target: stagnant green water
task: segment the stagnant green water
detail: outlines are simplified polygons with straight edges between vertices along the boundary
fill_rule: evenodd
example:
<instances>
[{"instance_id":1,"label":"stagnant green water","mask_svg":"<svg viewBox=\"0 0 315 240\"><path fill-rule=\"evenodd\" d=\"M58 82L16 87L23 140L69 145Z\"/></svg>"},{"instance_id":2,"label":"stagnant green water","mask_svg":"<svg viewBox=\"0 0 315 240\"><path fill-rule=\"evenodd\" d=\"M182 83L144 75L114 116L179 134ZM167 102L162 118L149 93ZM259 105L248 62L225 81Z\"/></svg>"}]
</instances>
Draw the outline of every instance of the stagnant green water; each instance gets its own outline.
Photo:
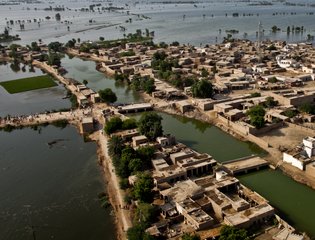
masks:
<instances>
[{"instance_id":1,"label":"stagnant green water","mask_svg":"<svg viewBox=\"0 0 315 240\"><path fill-rule=\"evenodd\" d=\"M314 206L315 198L315 191L304 185L298 183L282 173L281 171L267 170L262 171L240 176L239 179L243 184L254 190L269 200L272 205L277 209L282 217L295 226L298 230L307 232L310 236L315 237L315 220L314 222L315 210Z\"/></svg>"},{"instance_id":2,"label":"stagnant green water","mask_svg":"<svg viewBox=\"0 0 315 240\"><path fill-rule=\"evenodd\" d=\"M49 126L37 131L28 128L21 130L16 130L10 133L0 131L0 240L14 240L19 239L32 240L34 231L36 239L51 239L68 240L72 239L97 240L106 239L115 240L115 229L110 210L101 208L97 195L105 189L104 182L100 173L101 171L97 163L96 148L95 143L85 143L74 127L67 127L62 130L53 126ZM49 147L48 142L57 141Z\"/></svg>"},{"instance_id":3,"label":"stagnant green water","mask_svg":"<svg viewBox=\"0 0 315 240\"><path fill-rule=\"evenodd\" d=\"M217 161L222 162L255 154L262 154L265 152L256 145L249 142L243 142L234 138L230 135L224 132L218 128L207 123L202 122L194 119L189 119L185 117L167 114L165 113L159 113L163 119L163 125L164 133L171 133L175 136L177 140L200 152L204 152L208 153L214 157Z\"/></svg>"},{"instance_id":4,"label":"stagnant green water","mask_svg":"<svg viewBox=\"0 0 315 240\"><path fill-rule=\"evenodd\" d=\"M83 80L87 80L88 82L87 86L96 91L101 90L106 88L110 88L116 93L117 97L117 103L130 103L142 101L138 92L133 91L124 84L117 82L113 79L106 77L105 74L100 72L96 70L96 66L95 62L89 61L85 61L76 57L72 58L66 55L62 60L62 66L69 72L64 76L75 79L78 81L83 82Z\"/></svg>"},{"instance_id":5,"label":"stagnant green water","mask_svg":"<svg viewBox=\"0 0 315 240\"><path fill-rule=\"evenodd\" d=\"M289 177L285 175L280 171L266 170L241 176L239 178L242 183L263 196L270 201L271 205L275 207L283 218L295 226L298 230L307 232L311 236L315 237L315 222L313 218L315 215L315 210L314 206L315 200L315 191L305 185L297 183ZM196 120L183 117L175 116L163 113L159 113L163 118L163 127L165 133L170 133L176 136L177 140L200 152L205 152L211 155L220 162L253 154L263 154L264 152L254 144L246 143L239 141L217 128L208 124Z\"/></svg>"}]
</instances>

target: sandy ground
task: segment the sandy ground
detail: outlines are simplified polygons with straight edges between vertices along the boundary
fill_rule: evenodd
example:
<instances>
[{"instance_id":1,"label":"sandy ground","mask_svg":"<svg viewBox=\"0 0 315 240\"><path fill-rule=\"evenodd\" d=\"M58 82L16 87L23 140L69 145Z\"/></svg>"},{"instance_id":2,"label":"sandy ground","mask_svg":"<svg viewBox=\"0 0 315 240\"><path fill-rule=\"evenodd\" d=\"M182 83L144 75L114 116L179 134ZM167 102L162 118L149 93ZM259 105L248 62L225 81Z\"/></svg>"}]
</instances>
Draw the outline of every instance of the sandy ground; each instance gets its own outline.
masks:
<instances>
[{"instance_id":1,"label":"sandy ground","mask_svg":"<svg viewBox=\"0 0 315 240\"><path fill-rule=\"evenodd\" d=\"M119 180L115 173L115 170L111 159L108 154L107 145L108 141L107 140L107 136L103 135L103 131L99 131L99 142L98 140L99 148L99 153L103 160L102 163L104 172L104 176L106 180L107 184L107 189L110 199L112 205L115 212L118 235L117 238L120 239L126 239L126 232L132 225L130 215L130 211L123 208L124 204L124 192L120 189L119 184Z\"/></svg>"},{"instance_id":2,"label":"sandy ground","mask_svg":"<svg viewBox=\"0 0 315 240\"><path fill-rule=\"evenodd\" d=\"M261 138L267 142L273 147L277 149L279 149L279 145L288 149L296 146L302 142L303 138L310 135L310 131L312 132L312 130L308 130L302 128L298 130L296 128L288 127L290 126L286 126L279 129L277 129L267 133L259 137Z\"/></svg>"}]
</instances>

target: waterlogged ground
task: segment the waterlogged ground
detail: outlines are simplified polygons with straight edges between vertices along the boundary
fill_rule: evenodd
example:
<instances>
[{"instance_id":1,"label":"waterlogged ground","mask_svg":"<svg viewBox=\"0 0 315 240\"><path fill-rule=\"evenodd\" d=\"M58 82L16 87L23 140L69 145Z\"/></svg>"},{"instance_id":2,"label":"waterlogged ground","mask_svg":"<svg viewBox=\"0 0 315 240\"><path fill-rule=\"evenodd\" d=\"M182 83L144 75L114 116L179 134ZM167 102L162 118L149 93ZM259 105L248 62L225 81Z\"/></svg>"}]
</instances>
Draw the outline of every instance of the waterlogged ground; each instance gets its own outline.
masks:
<instances>
[{"instance_id":1,"label":"waterlogged ground","mask_svg":"<svg viewBox=\"0 0 315 240\"><path fill-rule=\"evenodd\" d=\"M72 103L67 99L63 99L66 95L66 91L63 86L59 85L58 86L46 89L42 89L19 93L13 94L9 94L4 88L0 86L0 118L9 115L15 115L32 114L42 112L49 110L65 108L70 108ZM22 70L23 66L21 63L18 69L13 67L11 63L10 63L0 65L0 82L24 78L45 75L41 70L34 68L34 72L30 72L28 66L25 67L25 72Z\"/></svg>"},{"instance_id":2,"label":"waterlogged ground","mask_svg":"<svg viewBox=\"0 0 315 240\"><path fill-rule=\"evenodd\" d=\"M25 30L20 30L19 24L10 25L12 35L19 34L22 39L19 43L28 44L41 38L45 42L57 41L66 42L73 38L82 40L98 40L100 36L109 39L115 39L138 29L154 31L156 42L164 41L168 42L177 41L187 44L188 43L199 46L201 44L220 42L228 35L224 31L234 29L239 31L234 37L255 40L258 29L258 22L262 23L264 31L264 37L271 39L280 39L288 41L302 41L306 39L308 34L314 35L315 27L314 16L315 8L307 4L313 4L312 0L301 1L297 0L288 1L292 3L305 3L305 5L293 6L285 5L284 1L270 1L273 5L259 5L259 1L222 1L218 0L210 1L178 1L174 0L166 1L157 1L153 0L143 1L118 0L110 3L100 2L99 11L97 6L93 12L81 12L80 8L89 8L93 1L80 0L76 1L57 0L52 3L22 4L14 6L0 6L0 16L5 20L0 22L0 29L4 29L7 20L32 20L32 23L25 23ZM61 11L61 21L56 21L55 16L56 12L42 10L50 6L54 7L59 5L65 7L65 11ZM306 30L302 33L286 34L287 26L303 26ZM112 7L124 8L113 11L101 10L112 6ZM272 34L271 28L275 25L282 30ZM33 18L42 19L40 26ZM238 13L240 17L233 17L233 13ZM120 26L127 30L122 32Z\"/></svg>"}]
</instances>

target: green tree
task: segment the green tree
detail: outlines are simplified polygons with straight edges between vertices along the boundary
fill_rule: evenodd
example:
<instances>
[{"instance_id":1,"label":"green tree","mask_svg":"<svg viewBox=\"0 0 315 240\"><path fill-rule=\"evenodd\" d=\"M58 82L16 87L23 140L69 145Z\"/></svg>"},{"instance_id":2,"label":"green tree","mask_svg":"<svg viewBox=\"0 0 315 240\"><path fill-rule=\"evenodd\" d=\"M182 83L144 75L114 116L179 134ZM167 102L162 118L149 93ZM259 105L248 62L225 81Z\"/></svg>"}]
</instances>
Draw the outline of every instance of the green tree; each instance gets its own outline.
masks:
<instances>
[{"instance_id":1,"label":"green tree","mask_svg":"<svg viewBox=\"0 0 315 240\"><path fill-rule=\"evenodd\" d=\"M265 117L265 109L260 105L256 105L249 109L246 114L250 117L251 124L257 128L257 129L262 128L265 124L264 115Z\"/></svg>"},{"instance_id":2,"label":"green tree","mask_svg":"<svg viewBox=\"0 0 315 240\"><path fill-rule=\"evenodd\" d=\"M60 21L61 20L61 16L60 13L56 13L58 14L55 14L55 17L56 21Z\"/></svg>"},{"instance_id":3,"label":"green tree","mask_svg":"<svg viewBox=\"0 0 315 240\"><path fill-rule=\"evenodd\" d=\"M135 150L131 147L130 146L126 146L122 151L122 152L118 168L118 173L120 177L126 178L130 176L130 173L134 170L129 168L133 167L134 166L130 166L130 162L134 159L136 158L136 154ZM135 164L134 167L136 167Z\"/></svg>"},{"instance_id":4,"label":"green tree","mask_svg":"<svg viewBox=\"0 0 315 240\"><path fill-rule=\"evenodd\" d=\"M270 108L274 107L278 105L278 102L273 99L275 98L271 97L267 97L266 100L266 101L264 105L269 108Z\"/></svg>"},{"instance_id":5,"label":"green tree","mask_svg":"<svg viewBox=\"0 0 315 240\"><path fill-rule=\"evenodd\" d=\"M290 109L286 110L281 114L290 118L291 118L295 117L298 113L298 111L297 110L293 110Z\"/></svg>"},{"instance_id":6,"label":"green tree","mask_svg":"<svg viewBox=\"0 0 315 240\"><path fill-rule=\"evenodd\" d=\"M173 46L179 46L181 44L177 41L172 42L170 45Z\"/></svg>"},{"instance_id":7,"label":"green tree","mask_svg":"<svg viewBox=\"0 0 315 240\"><path fill-rule=\"evenodd\" d=\"M261 95L261 93L257 92L253 92L255 93L251 93L250 97L255 98L256 97L260 97Z\"/></svg>"},{"instance_id":8,"label":"green tree","mask_svg":"<svg viewBox=\"0 0 315 240\"><path fill-rule=\"evenodd\" d=\"M163 132L162 123L162 117L158 115L159 114L152 112L154 113L144 113L141 117L138 123L139 131L140 133L144 135L150 140L155 140L157 137L162 136Z\"/></svg>"},{"instance_id":9,"label":"green tree","mask_svg":"<svg viewBox=\"0 0 315 240\"><path fill-rule=\"evenodd\" d=\"M154 79L150 78L149 79L145 81L143 85L143 89L146 93L150 94L155 91L155 87L156 88L154 83Z\"/></svg>"},{"instance_id":10,"label":"green tree","mask_svg":"<svg viewBox=\"0 0 315 240\"><path fill-rule=\"evenodd\" d=\"M104 129L106 133L107 134L109 135L122 128L123 121L118 117L114 117L110 119L106 124Z\"/></svg>"},{"instance_id":11,"label":"green tree","mask_svg":"<svg viewBox=\"0 0 315 240\"><path fill-rule=\"evenodd\" d=\"M151 159L153 158L155 152L155 148L151 146L143 146L145 147L141 147L136 150L137 155L141 160L141 165L142 163L141 169L144 170L151 169L152 167Z\"/></svg>"},{"instance_id":12,"label":"green tree","mask_svg":"<svg viewBox=\"0 0 315 240\"><path fill-rule=\"evenodd\" d=\"M282 29L278 28L275 24L274 27L273 25L271 29L272 31L274 33L281 30Z\"/></svg>"},{"instance_id":13,"label":"green tree","mask_svg":"<svg viewBox=\"0 0 315 240\"><path fill-rule=\"evenodd\" d=\"M75 47L76 41L75 39L71 39L73 40L69 40L66 44L66 47L71 48Z\"/></svg>"},{"instance_id":14,"label":"green tree","mask_svg":"<svg viewBox=\"0 0 315 240\"><path fill-rule=\"evenodd\" d=\"M108 143L108 147L109 155L113 157L116 156L120 156L124 146L122 138L118 136L113 136L109 139Z\"/></svg>"},{"instance_id":15,"label":"green tree","mask_svg":"<svg viewBox=\"0 0 315 240\"><path fill-rule=\"evenodd\" d=\"M145 230L144 227L139 224L136 225L132 227L127 230L127 236L128 240L139 240L143 239L144 231Z\"/></svg>"},{"instance_id":16,"label":"green tree","mask_svg":"<svg viewBox=\"0 0 315 240\"><path fill-rule=\"evenodd\" d=\"M139 203L136 210L134 218L134 221L135 225L138 221L139 222L147 228L148 227L153 223L154 223L159 213L158 209L154 206L148 203Z\"/></svg>"},{"instance_id":17,"label":"green tree","mask_svg":"<svg viewBox=\"0 0 315 240\"><path fill-rule=\"evenodd\" d=\"M138 158L134 158L130 160L128 165L129 171L133 174L134 174L142 170L143 168L143 164L141 159Z\"/></svg>"},{"instance_id":18,"label":"green tree","mask_svg":"<svg viewBox=\"0 0 315 240\"><path fill-rule=\"evenodd\" d=\"M213 93L213 89L212 84L208 81L203 79L193 84L191 89L193 97L204 98L208 98L212 97Z\"/></svg>"},{"instance_id":19,"label":"green tree","mask_svg":"<svg viewBox=\"0 0 315 240\"><path fill-rule=\"evenodd\" d=\"M103 101L107 103L115 103L113 102L117 101L117 97L115 93L109 88L107 88L103 90L99 90L99 92L98 92L101 99Z\"/></svg>"},{"instance_id":20,"label":"green tree","mask_svg":"<svg viewBox=\"0 0 315 240\"><path fill-rule=\"evenodd\" d=\"M152 190L154 186L153 180L149 173L145 173L147 172L143 173L139 173L137 176L137 180L134 186L134 194L135 198L141 202L151 202L153 198Z\"/></svg>"},{"instance_id":21,"label":"green tree","mask_svg":"<svg viewBox=\"0 0 315 240\"><path fill-rule=\"evenodd\" d=\"M299 108L299 111L306 113L313 114L315 114L315 106L309 103L304 103L306 104L302 104Z\"/></svg>"},{"instance_id":22,"label":"green tree","mask_svg":"<svg viewBox=\"0 0 315 240\"><path fill-rule=\"evenodd\" d=\"M119 185L121 189L125 190L125 189L129 188L129 183L128 178L123 178L121 179L120 180Z\"/></svg>"},{"instance_id":23,"label":"green tree","mask_svg":"<svg viewBox=\"0 0 315 240\"><path fill-rule=\"evenodd\" d=\"M197 235L185 233L182 237L182 240L200 240L201 239L199 235Z\"/></svg>"},{"instance_id":24,"label":"green tree","mask_svg":"<svg viewBox=\"0 0 315 240\"><path fill-rule=\"evenodd\" d=\"M32 51L40 51L41 50L37 43L38 42L33 42L32 41L31 46Z\"/></svg>"},{"instance_id":25,"label":"green tree","mask_svg":"<svg viewBox=\"0 0 315 240\"><path fill-rule=\"evenodd\" d=\"M272 78L267 81L271 83L276 83L278 81L276 77L272 77Z\"/></svg>"},{"instance_id":26,"label":"green tree","mask_svg":"<svg viewBox=\"0 0 315 240\"><path fill-rule=\"evenodd\" d=\"M124 130L133 129L137 127L137 123L136 119L132 118L127 118L129 119L124 120L122 124L122 129Z\"/></svg>"},{"instance_id":27,"label":"green tree","mask_svg":"<svg viewBox=\"0 0 315 240\"><path fill-rule=\"evenodd\" d=\"M58 52L62 52L63 48L63 44L59 42L55 41L57 42L52 42L48 44L48 47L49 51Z\"/></svg>"},{"instance_id":28,"label":"green tree","mask_svg":"<svg viewBox=\"0 0 315 240\"><path fill-rule=\"evenodd\" d=\"M61 66L61 56L57 53L51 53L53 52L49 53L47 62L49 66L50 65L55 65L59 67Z\"/></svg>"},{"instance_id":29,"label":"green tree","mask_svg":"<svg viewBox=\"0 0 315 240\"><path fill-rule=\"evenodd\" d=\"M235 227L231 226L225 226L227 225L223 226L220 232L220 235L219 240L249 240L249 237L246 230L243 229L239 229Z\"/></svg>"},{"instance_id":30,"label":"green tree","mask_svg":"<svg viewBox=\"0 0 315 240\"><path fill-rule=\"evenodd\" d=\"M205 78L209 76L209 73L206 69L202 68L201 73L201 77Z\"/></svg>"}]
</instances>

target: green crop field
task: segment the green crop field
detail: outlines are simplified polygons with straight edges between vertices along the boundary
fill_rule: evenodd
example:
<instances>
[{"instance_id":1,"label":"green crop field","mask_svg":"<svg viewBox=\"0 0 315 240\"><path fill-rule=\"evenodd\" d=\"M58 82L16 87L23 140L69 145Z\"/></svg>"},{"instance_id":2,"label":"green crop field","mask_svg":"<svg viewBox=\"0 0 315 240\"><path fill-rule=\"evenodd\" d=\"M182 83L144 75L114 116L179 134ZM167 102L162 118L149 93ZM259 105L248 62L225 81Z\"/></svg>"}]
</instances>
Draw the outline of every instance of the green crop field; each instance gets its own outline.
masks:
<instances>
[{"instance_id":1,"label":"green crop field","mask_svg":"<svg viewBox=\"0 0 315 240\"><path fill-rule=\"evenodd\" d=\"M11 94L24 92L38 89L47 88L55 86L57 86L57 83L48 75L44 75L42 76L41 76L26 78L8 81L2 82L0 82L0 86L2 86L7 92Z\"/></svg>"}]
</instances>

